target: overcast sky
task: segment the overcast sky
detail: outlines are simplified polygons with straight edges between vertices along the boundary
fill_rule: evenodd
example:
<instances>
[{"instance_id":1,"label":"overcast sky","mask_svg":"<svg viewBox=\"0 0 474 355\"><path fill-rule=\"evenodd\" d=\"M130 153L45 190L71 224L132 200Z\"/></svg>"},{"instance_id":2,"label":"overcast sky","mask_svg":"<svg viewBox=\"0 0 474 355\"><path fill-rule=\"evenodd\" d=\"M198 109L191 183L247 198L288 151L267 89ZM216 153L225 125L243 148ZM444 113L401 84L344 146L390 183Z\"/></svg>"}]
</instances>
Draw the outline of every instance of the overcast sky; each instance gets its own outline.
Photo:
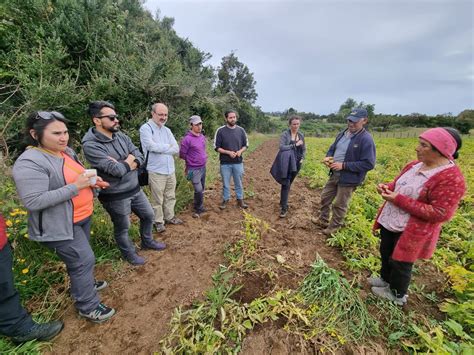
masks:
<instances>
[{"instance_id":1,"label":"overcast sky","mask_svg":"<svg viewBox=\"0 0 474 355\"><path fill-rule=\"evenodd\" d=\"M348 97L374 104L377 113L398 113L405 114L416 112L429 114L458 113L464 109L474 107L474 0L360 0L356 1L346 0L265 0L242 1L234 0L175 0L169 1L147 0L145 6L154 15L159 8L161 18L165 16L175 18L174 28L181 37L189 39L197 48L212 55L209 64L218 67L223 57L234 51L241 62L247 65L257 81L258 104L265 111L282 111L292 107L300 111L324 114L335 112Z\"/></svg>"}]
</instances>

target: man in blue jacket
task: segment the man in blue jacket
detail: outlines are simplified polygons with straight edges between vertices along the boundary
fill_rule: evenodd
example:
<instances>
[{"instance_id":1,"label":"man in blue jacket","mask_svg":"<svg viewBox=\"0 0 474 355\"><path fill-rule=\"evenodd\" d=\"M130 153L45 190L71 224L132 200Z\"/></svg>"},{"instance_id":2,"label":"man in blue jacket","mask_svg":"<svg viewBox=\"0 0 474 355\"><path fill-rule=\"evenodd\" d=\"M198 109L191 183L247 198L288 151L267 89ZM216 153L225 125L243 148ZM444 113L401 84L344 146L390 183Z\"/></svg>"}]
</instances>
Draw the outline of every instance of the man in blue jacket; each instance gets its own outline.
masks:
<instances>
[{"instance_id":1,"label":"man in blue jacket","mask_svg":"<svg viewBox=\"0 0 474 355\"><path fill-rule=\"evenodd\" d=\"M347 118L348 128L338 134L334 142L330 147L324 160L325 164L330 168L329 179L322 191L321 196L321 206L319 219L312 218L312 222L318 224L324 228L323 233L326 235L330 235L335 232L342 226L347 210L350 199L356 187L362 184L368 171L373 169L375 165L376 153L375 144L371 135L364 129L364 125L368 122L368 116L366 108L355 108ZM332 218L329 217L332 211Z\"/></svg>"}]
</instances>

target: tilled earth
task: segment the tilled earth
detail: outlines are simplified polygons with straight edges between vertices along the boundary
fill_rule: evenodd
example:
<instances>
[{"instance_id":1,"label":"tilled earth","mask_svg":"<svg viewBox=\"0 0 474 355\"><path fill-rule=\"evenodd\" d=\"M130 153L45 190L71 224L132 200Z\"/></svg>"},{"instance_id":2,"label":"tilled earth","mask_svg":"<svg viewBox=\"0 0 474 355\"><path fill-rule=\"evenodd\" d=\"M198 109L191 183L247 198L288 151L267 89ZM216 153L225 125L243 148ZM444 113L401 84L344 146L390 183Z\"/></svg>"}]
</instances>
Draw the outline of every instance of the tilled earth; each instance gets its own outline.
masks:
<instances>
[{"instance_id":1,"label":"tilled earth","mask_svg":"<svg viewBox=\"0 0 474 355\"><path fill-rule=\"evenodd\" d=\"M203 293L212 286L211 276L224 261L224 249L241 237L243 214L233 200L223 212L219 209L221 185L217 183L205 192L205 205L208 211L201 219L193 219L189 209L178 216L184 221L184 225L168 227L165 233L155 236L167 243L168 247L164 252L142 251L149 263L141 267L125 266L118 271L109 265L98 267L97 274L109 282L109 287L101 292L103 302L117 310L117 314L109 321L99 325L91 323L79 317L71 304L64 315L65 329L54 341L51 352L61 354L147 354L160 350L159 341L166 336L170 319L175 307L190 305L194 300L203 298ZM337 249L327 246L320 228L312 224L310 219L319 206L319 191L308 189L303 178L297 176L290 193L290 208L286 219L279 218L279 186L268 173L278 148L278 141L272 140L264 143L254 152L245 158L245 188L248 194L249 213L267 222L270 228L260 243L267 256L281 255L290 266L291 272L281 274L272 282L258 275L249 275L240 280L244 286L237 296L242 302L247 302L276 288L296 288L319 253L330 267L341 270L348 279L359 277L345 269L342 256ZM265 354L314 353L317 344L306 342L284 331L281 324L274 322L261 327L250 333L244 341L242 354ZM384 345L374 344L369 347L345 348L342 352L359 353L384 352ZM426 291L439 287L438 282L432 281ZM355 280L363 284L364 280Z\"/></svg>"}]
</instances>

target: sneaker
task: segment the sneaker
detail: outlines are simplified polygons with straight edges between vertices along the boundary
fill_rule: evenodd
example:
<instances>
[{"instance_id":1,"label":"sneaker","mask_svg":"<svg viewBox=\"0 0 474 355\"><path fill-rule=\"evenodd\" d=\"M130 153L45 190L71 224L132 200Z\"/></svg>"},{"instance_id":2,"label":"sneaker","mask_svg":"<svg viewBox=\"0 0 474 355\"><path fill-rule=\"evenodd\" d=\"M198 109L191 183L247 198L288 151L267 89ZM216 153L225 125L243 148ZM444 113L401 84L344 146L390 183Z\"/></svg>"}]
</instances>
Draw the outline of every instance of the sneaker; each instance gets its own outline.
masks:
<instances>
[{"instance_id":1,"label":"sneaker","mask_svg":"<svg viewBox=\"0 0 474 355\"><path fill-rule=\"evenodd\" d=\"M34 323L32 327L28 331L23 334L21 334L11 337L11 340L15 343L22 343L33 340L44 341L48 341L52 339L61 332L64 326L63 321L52 321L45 323Z\"/></svg>"},{"instance_id":2,"label":"sneaker","mask_svg":"<svg viewBox=\"0 0 474 355\"><path fill-rule=\"evenodd\" d=\"M79 315L95 323L101 323L108 320L109 319L115 314L115 310L112 308L108 307L101 303L100 302L96 309L87 314L82 312L83 311L79 311Z\"/></svg>"},{"instance_id":3,"label":"sneaker","mask_svg":"<svg viewBox=\"0 0 474 355\"><path fill-rule=\"evenodd\" d=\"M283 208L282 208L279 215L280 218L285 218L287 214L288 210Z\"/></svg>"},{"instance_id":4,"label":"sneaker","mask_svg":"<svg viewBox=\"0 0 474 355\"><path fill-rule=\"evenodd\" d=\"M129 263L135 266L138 266L143 265L146 263L146 259L142 257L135 253L136 254L129 255L126 259Z\"/></svg>"},{"instance_id":5,"label":"sneaker","mask_svg":"<svg viewBox=\"0 0 474 355\"><path fill-rule=\"evenodd\" d=\"M145 250L146 249L156 250L158 251L166 249L166 244L161 242L158 242L154 240L143 242L142 240L141 248Z\"/></svg>"},{"instance_id":6,"label":"sneaker","mask_svg":"<svg viewBox=\"0 0 474 355\"><path fill-rule=\"evenodd\" d=\"M195 211L192 215L192 218L200 218L200 213L196 212Z\"/></svg>"},{"instance_id":7,"label":"sneaker","mask_svg":"<svg viewBox=\"0 0 474 355\"><path fill-rule=\"evenodd\" d=\"M238 208L239 207L243 209L247 209L248 207L248 206L244 201L243 199L237 199Z\"/></svg>"},{"instance_id":8,"label":"sneaker","mask_svg":"<svg viewBox=\"0 0 474 355\"><path fill-rule=\"evenodd\" d=\"M403 297L396 297L393 293L389 288L388 286L386 287L372 287L371 289L374 294L382 298L384 298L390 301L399 306L404 306L407 302L408 295L404 295Z\"/></svg>"},{"instance_id":9,"label":"sneaker","mask_svg":"<svg viewBox=\"0 0 474 355\"><path fill-rule=\"evenodd\" d=\"M95 280L94 285L95 290L98 291L99 291L107 287L108 285L108 283L104 280Z\"/></svg>"},{"instance_id":10,"label":"sneaker","mask_svg":"<svg viewBox=\"0 0 474 355\"><path fill-rule=\"evenodd\" d=\"M389 286L389 283L384 280L380 277L370 277L366 279L370 285L370 286L377 287L385 287Z\"/></svg>"},{"instance_id":11,"label":"sneaker","mask_svg":"<svg viewBox=\"0 0 474 355\"><path fill-rule=\"evenodd\" d=\"M168 224L179 225L183 224L183 221L180 219L176 217L174 217L169 220L165 220L165 224Z\"/></svg>"},{"instance_id":12,"label":"sneaker","mask_svg":"<svg viewBox=\"0 0 474 355\"><path fill-rule=\"evenodd\" d=\"M220 209L223 210L226 208L228 201L229 200L223 200L219 206Z\"/></svg>"},{"instance_id":13,"label":"sneaker","mask_svg":"<svg viewBox=\"0 0 474 355\"><path fill-rule=\"evenodd\" d=\"M163 233L166 229L166 228L163 223L155 223L155 227L157 232L159 233Z\"/></svg>"}]
</instances>

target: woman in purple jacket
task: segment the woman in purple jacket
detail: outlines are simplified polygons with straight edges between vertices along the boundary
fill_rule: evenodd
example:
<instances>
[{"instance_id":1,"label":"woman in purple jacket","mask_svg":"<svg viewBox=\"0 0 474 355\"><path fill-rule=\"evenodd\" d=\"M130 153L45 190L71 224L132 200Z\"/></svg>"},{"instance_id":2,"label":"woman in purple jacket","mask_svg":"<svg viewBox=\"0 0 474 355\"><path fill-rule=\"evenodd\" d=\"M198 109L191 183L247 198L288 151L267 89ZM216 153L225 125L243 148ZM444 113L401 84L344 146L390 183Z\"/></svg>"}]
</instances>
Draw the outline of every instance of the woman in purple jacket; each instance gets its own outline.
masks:
<instances>
[{"instance_id":1,"label":"woman in purple jacket","mask_svg":"<svg viewBox=\"0 0 474 355\"><path fill-rule=\"evenodd\" d=\"M194 190L194 208L193 218L199 218L201 214L206 211L203 205L203 195L205 186L206 168L207 157L206 148L206 139L202 133L202 121L200 116L194 115L189 118L190 129L182 140L180 146L180 150L179 154L181 159L185 160L187 179L192 182Z\"/></svg>"}]
</instances>

